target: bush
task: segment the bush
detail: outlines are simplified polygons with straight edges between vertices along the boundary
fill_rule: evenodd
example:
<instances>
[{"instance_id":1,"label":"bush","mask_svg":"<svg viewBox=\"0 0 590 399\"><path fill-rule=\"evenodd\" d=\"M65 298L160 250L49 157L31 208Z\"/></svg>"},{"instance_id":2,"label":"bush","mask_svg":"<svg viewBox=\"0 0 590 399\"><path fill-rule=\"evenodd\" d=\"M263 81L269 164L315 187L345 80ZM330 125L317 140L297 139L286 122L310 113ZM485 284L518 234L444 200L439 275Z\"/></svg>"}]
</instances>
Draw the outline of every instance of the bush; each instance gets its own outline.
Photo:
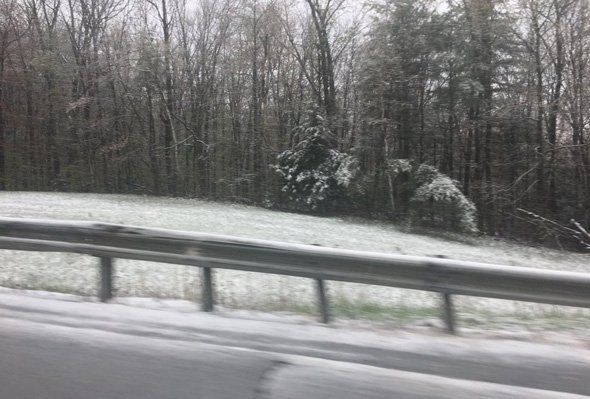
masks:
<instances>
[{"instance_id":1,"label":"bush","mask_svg":"<svg viewBox=\"0 0 590 399\"><path fill-rule=\"evenodd\" d=\"M280 175L285 183L282 189L288 196L294 208L300 210L325 211L338 201L347 198L346 189L350 184L357 171L357 163L354 157L331 148L332 136L323 119L318 114L310 113L306 122L295 129L295 136L301 140L291 150L287 150L278 155L277 162L273 167Z\"/></svg>"},{"instance_id":2,"label":"bush","mask_svg":"<svg viewBox=\"0 0 590 399\"><path fill-rule=\"evenodd\" d=\"M412 222L423 226L449 228L464 232L477 233L476 216L476 209L473 203L465 197L455 182L432 166L422 164L417 169L415 173L416 188L410 201L411 205L410 217Z\"/></svg>"}]
</instances>

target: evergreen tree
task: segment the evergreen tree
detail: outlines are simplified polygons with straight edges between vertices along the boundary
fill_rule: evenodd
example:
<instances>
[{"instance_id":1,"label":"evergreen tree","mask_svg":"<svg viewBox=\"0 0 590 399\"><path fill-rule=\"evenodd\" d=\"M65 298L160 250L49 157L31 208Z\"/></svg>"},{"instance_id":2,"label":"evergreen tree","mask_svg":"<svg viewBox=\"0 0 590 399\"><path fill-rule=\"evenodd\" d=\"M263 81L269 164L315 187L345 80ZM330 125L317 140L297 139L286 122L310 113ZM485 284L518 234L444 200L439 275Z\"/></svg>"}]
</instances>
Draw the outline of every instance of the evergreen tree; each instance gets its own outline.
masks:
<instances>
[{"instance_id":1,"label":"evergreen tree","mask_svg":"<svg viewBox=\"0 0 590 399\"><path fill-rule=\"evenodd\" d=\"M315 111L309 111L305 122L294 129L294 138L297 142L292 149L284 151L277 156L278 164L273 166L283 180L284 184L282 191L287 194L293 208L299 210L307 210L324 212L336 208L341 204L348 202L346 190L356 173L356 162L354 157L333 149L335 140L332 134L326 125L325 119Z\"/></svg>"},{"instance_id":2,"label":"evergreen tree","mask_svg":"<svg viewBox=\"0 0 590 399\"><path fill-rule=\"evenodd\" d=\"M454 181L430 165L422 164L415 171L415 178L416 188L411 199L411 211L410 215L412 223L430 227L436 227L449 228L469 233L474 233L478 231L477 226L476 209L473 203L465 197L458 186L458 182Z\"/></svg>"}]
</instances>

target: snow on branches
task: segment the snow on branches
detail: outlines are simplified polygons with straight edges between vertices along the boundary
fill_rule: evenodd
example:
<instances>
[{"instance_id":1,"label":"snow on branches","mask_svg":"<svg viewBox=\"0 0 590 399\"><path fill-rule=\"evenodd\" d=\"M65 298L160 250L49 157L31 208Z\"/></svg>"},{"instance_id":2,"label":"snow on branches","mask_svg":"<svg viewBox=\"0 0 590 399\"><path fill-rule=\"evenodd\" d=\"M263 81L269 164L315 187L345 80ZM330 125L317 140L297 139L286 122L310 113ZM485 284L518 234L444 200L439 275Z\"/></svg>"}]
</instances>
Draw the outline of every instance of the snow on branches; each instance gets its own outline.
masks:
<instances>
[{"instance_id":1,"label":"snow on branches","mask_svg":"<svg viewBox=\"0 0 590 399\"><path fill-rule=\"evenodd\" d=\"M451 228L470 233L477 233L476 209L473 203L463 195L457 184L449 177L441 173L435 168L429 165L420 164L415 172L416 189L411 199L411 216L412 222L429 226Z\"/></svg>"},{"instance_id":2,"label":"snow on branches","mask_svg":"<svg viewBox=\"0 0 590 399\"><path fill-rule=\"evenodd\" d=\"M277 162L273 167L283 179L284 183L282 191L286 193L296 209L303 210L324 211L328 209L332 202L346 197L346 190L355 176L358 169L356 159L350 155L338 151L332 148L333 136L325 124L324 119L314 113L310 113L305 123L295 129L295 136L300 140L293 149L287 150L278 155Z\"/></svg>"}]
</instances>

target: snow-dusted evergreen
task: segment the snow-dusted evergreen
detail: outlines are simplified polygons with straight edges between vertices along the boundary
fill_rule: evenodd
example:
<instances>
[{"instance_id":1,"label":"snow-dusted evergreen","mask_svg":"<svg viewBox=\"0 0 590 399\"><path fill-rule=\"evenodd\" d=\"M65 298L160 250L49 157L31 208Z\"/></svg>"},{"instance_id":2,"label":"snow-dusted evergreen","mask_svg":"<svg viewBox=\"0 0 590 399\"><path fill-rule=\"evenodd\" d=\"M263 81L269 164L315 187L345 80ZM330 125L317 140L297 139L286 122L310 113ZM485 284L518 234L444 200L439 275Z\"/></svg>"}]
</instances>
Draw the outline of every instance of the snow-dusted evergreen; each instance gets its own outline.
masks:
<instances>
[{"instance_id":1,"label":"snow-dusted evergreen","mask_svg":"<svg viewBox=\"0 0 590 399\"><path fill-rule=\"evenodd\" d=\"M302 210L324 211L330 208L335 202L346 200L346 189L356 174L357 168L357 163L354 157L333 149L333 138L332 134L326 125L325 119L315 111L309 111L306 119L303 124L295 128L294 137L297 142L292 149L286 150L277 156L278 163L273 166L283 179L284 185L282 189L288 196L295 209Z\"/></svg>"},{"instance_id":2,"label":"snow-dusted evergreen","mask_svg":"<svg viewBox=\"0 0 590 399\"><path fill-rule=\"evenodd\" d=\"M443 228L461 232L474 233L478 231L477 227L476 206L461 192L459 183L439 171L433 166L426 164L419 164L410 159L392 159L387 161L387 171L390 181L391 190L406 193L409 203L400 205L407 206L409 221L412 225L418 226ZM406 177L402 180L398 179L401 175Z\"/></svg>"},{"instance_id":3,"label":"snow-dusted evergreen","mask_svg":"<svg viewBox=\"0 0 590 399\"><path fill-rule=\"evenodd\" d=\"M473 203L463 195L456 182L429 165L420 164L415 173L416 189L411 199L411 218L414 223L429 226L450 228L471 233L477 232L476 209Z\"/></svg>"}]
</instances>

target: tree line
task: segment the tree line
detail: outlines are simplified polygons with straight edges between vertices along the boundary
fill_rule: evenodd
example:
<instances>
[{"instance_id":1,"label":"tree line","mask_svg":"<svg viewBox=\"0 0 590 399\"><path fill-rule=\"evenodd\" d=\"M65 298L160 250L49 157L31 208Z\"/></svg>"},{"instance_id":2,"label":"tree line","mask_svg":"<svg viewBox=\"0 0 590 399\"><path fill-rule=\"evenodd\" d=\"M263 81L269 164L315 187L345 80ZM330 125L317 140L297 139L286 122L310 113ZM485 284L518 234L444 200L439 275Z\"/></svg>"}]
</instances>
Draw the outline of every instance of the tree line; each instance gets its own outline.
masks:
<instances>
[{"instance_id":1,"label":"tree line","mask_svg":"<svg viewBox=\"0 0 590 399\"><path fill-rule=\"evenodd\" d=\"M445 187L439 194L461 195L475 206L477 229L483 233L543 239L546 234L519 209L566 225L572 219L585 226L590 226L590 26L587 0L374 0L361 7L349 0L0 0L0 189L127 193L205 198L290 208L288 169L278 164L313 141L303 135L322 130L321 145L351 168L344 190L311 211L353 211L361 215L402 220L413 211L419 165Z\"/></svg>"}]
</instances>

